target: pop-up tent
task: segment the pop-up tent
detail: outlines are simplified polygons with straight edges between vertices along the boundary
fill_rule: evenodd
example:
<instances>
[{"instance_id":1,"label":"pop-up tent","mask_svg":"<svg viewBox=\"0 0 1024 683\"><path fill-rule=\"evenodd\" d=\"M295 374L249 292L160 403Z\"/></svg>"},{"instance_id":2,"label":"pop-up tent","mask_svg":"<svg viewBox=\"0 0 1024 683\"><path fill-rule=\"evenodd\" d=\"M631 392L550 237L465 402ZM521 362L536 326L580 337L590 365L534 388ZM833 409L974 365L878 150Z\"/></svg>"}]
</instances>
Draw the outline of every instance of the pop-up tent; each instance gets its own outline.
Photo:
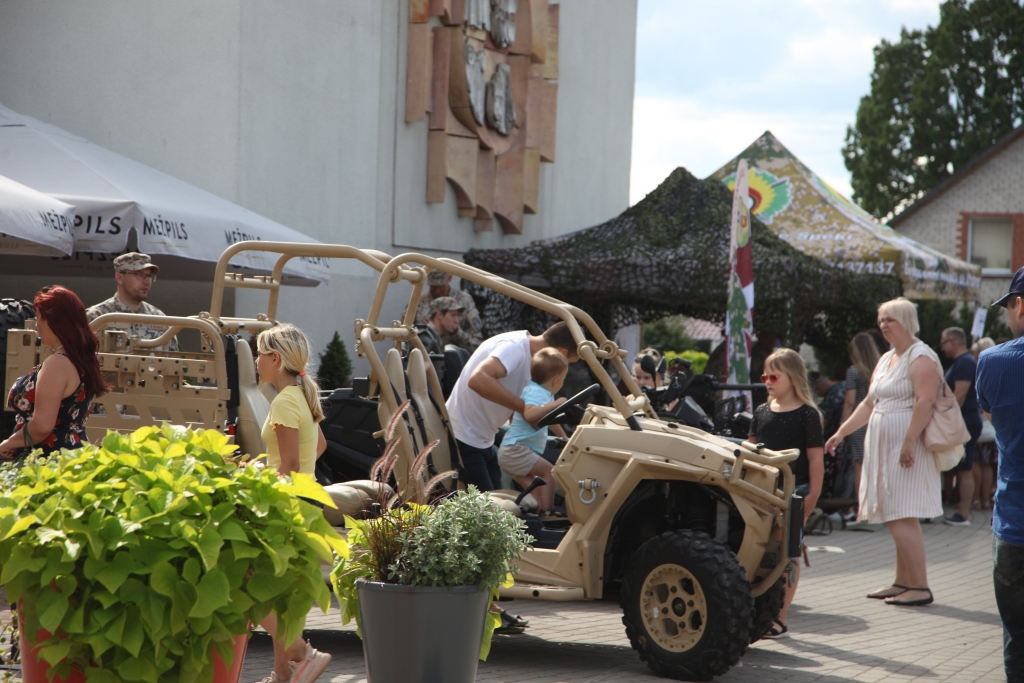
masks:
<instances>
[{"instance_id":1,"label":"pop-up tent","mask_svg":"<svg viewBox=\"0 0 1024 683\"><path fill-rule=\"evenodd\" d=\"M721 323L725 317L732 194L718 179L699 180L680 167L642 201L607 223L514 249L472 250L465 254L465 262L545 292L588 311L608 333L618 326L678 314ZM798 251L753 217L751 235L756 300L753 318L755 330L775 332L788 344L807 343L842 351L854 333L874 324L877 304L900 294L900 281L893 275L860 274L833 267ZM541 329L547 321L526 306L490 291L470 286L469 291L477 297L486 329L492 333L515 329Z\"/></svg>"},{"instance_id":2,"label":"pop-up tent","mask_svg":"<svg viewBox=\"0 0 1024 683\"><path fill-rule=\"evenodd\" d=\"M0 253L13 253L24 255L64 256L73 253L73 228L76 207L43 194L0 175Z\"/></svg>"},{"instance_id":3,"label":"pop-up tent","mask_svg":"<svg viewBox=\"0 0 1024 683\"><path fill-rule=\"evenodd\" d=\"M730 190L734 187L737 163L741 158L747 160L750 198L755 202L751 210L771 231L801 252L831 265L857 273L896 275L901 279L904 296L913 299L973 300L978 297L981 280L979 267L946 255L895 232L836 191L792 154L770 131L766 133L710 177L726 182Z\"/></svg>"},{"instance_id":4,"label":"pop-up tent","mask_svg":"<svg viewBox=\"0 0 1024 683\"><path fill-rule=\"evenodd\" d=\"M40 220L36 236L20 233L21 243L0 243L0 274L46 273L52 276L102 274L109 277L111 258L131 247L150 254L161 269L161 278L210 280L220 254L235 241L258 240L315 243L312 238L201 189L51 125L0 106L0 175L74 207L73 248L56 250L66 255L56 260L28 255L23 241L45 245L53 230ZM329 280L329 267L323 259L297 258L288 262L283 275L286 284L315 285ZM230 265L244 272L269 273L277 258L248 250L235 255Z\"/></svg>"}]
</instances>

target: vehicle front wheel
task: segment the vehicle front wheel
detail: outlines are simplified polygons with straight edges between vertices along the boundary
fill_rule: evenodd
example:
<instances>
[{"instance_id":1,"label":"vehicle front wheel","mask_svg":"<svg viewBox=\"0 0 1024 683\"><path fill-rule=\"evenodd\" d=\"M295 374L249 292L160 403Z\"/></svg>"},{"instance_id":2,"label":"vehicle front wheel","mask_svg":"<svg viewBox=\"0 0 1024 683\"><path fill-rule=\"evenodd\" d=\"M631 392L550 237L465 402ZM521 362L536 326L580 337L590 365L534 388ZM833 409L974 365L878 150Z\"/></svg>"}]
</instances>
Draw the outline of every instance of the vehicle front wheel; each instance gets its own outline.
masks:
<instances>
[{"instance_id":1,"label":"vehicle front wheel","mask_svg":"<svg viewBox=\"0 0 1024 683\"><path fill-rule=\"evenodd\" d=\"M728 671L744 653L749 643L753 618L753 601L749 582L736 557L728 547L702 532L680 531L665 533L648 541L635 552L624 576L621 592L624 625L632 646L653 671L662 676L683 680L704 681Z\"/></svg>"}]
</instances>

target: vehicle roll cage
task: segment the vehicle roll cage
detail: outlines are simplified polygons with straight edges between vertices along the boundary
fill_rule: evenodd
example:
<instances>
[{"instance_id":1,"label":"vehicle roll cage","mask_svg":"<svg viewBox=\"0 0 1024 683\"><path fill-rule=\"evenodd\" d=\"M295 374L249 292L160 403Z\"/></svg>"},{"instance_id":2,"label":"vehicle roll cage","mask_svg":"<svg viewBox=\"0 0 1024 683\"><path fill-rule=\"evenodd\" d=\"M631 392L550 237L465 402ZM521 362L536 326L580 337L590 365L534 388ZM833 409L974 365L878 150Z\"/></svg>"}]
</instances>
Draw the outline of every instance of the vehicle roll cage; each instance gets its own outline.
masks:
<instances>
[{"instance_id":1,"label":"vehicle roll cage","mask_svg":"<svg viewBox=\"0 0 1024 683\"><path fill-rule=\"evenodd\" d=\"M604 334L589 314L574 306L482 270L449 258L436 258L417 253L406 253L393 257L380 251L340 245L247 241L234 244L223 252L216 267L210 310L205 315L218 321L225 332L236 332L243 329L254 333L275 325L284 266L293 258L346 258L358 260L381 273L367 320L356 320L357 351L368 359L376 377L386 377L381 359L371 350L373 342L391 339L397 343L408 342L426 354L413 329L417 306L429 271L438 270L488 288L544 311L566 322L577 344L576 351L607 392L615 408L634 430L640 430L634 415L638 410L654 420L658 417L623 362L627 353ZM267 309L256 321L222 316L224 289L230 287L268 290L269 294ZM247 276L228 272L230 258L244 251L280 253L270 276ZM402 281L412 283L412 290L404 318L399 327L381 325L379 321L388 287ZM610 361L634 398L628 401L622 396L603 364L605 360ZM380 392L391 413L398 408L389 392ZM440 394L440 386L435 374L431 373L431 386ZM587 339L584 328L594 339Z\"/></svg>"}]
</instances>

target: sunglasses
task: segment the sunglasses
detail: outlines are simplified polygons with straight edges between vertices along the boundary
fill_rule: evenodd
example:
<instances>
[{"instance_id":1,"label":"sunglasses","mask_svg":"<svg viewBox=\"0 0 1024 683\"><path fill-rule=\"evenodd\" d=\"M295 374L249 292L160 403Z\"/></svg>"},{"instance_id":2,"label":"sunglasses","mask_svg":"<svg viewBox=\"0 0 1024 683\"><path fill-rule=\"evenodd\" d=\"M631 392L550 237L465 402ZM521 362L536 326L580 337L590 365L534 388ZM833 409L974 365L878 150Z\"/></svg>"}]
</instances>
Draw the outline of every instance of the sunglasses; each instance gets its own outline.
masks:
<instances>
[{"instance_id":1,"label":"sunglasses","mask_svg":"<svg viewBox=\"0 0 1024 683\"><path fill-rule=\"evenodd\" d=\"M763 375L765 374L761 375L761 380L764 384L769 382L774 383L778 382L780 376L775 374Z\"/></svg>"}]
</instances>

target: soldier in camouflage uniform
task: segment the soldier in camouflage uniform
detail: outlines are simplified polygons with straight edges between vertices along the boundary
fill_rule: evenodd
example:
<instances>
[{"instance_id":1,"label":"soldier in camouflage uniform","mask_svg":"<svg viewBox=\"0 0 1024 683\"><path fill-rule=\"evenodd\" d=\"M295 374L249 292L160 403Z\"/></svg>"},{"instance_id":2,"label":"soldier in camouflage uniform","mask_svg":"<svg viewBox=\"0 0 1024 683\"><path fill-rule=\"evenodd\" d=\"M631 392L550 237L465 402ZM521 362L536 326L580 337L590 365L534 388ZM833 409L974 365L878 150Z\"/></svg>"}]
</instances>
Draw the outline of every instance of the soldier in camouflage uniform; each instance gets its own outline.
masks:
<instances>
[{"instance_id":1,"label":"soldier in camouflage uniform","mask_svg":"<svg viewBox=\"0 0 1024 683\"><path fill-rule=\"evenodd\" d=\"M90 322L106 313L134 313L161 316L165 315L161 310L145 302L159 269L146 254L131 252L117 257L114 262L117 291L114 296L88 309L87 315ZM168 328L141 324L111 323L108 328L128 331L129 336L136 336L142 339L155 339L162 335ZM155 350L178 351L177 340L173 338L168 344Z\"/></svg>"},{"instance_id":2,"label":"soldier in camouflage uniform","mask_svg":"<svg viewBox=\"0 0 1024 683\"><path fill-rule=\"evenodd\" d=\"M429 311L430 317L426 325L417 325L419 335L428 353L443 354L445 343L442 338L456 334L459 330L460 324L460 319L463 309L453 297L449 296L438 297L429 303Z\"/></svg>"},{"instance_id":3,"label":"soldier in camouflage uniform","mask_svg":"<svg viewBox=\"0 0 1024 683\"><path fill-rule=\"evenodd\" d=\"M445 297L453 298L460 310L458 329L452 333L441 333L442 344L455 344L471 353L482 343L482 322L472 297L466 292L450 287L452 275L434 270L427 275L429 290L422 295L417 309L415 322L422 325L427 323L432 315L430 305L434 300Z\"/></svg>"}]
</instances>

